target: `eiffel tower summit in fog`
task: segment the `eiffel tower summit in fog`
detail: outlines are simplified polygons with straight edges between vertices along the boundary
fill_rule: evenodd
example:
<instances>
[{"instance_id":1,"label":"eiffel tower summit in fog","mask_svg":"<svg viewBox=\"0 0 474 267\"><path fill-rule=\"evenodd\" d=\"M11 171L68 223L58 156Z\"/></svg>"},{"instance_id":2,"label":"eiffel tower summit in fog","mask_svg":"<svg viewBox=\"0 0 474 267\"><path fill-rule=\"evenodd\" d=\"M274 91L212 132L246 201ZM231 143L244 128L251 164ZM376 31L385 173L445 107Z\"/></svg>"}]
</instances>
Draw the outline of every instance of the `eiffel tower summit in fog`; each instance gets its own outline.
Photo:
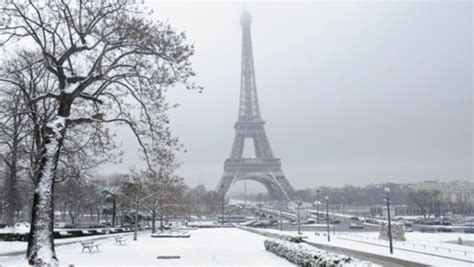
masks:
<instances>
[{"instance_id":1,"label":"eiffel tower summit in fog","mask_svg":"<svg viewBox=\"0 0 474 267\"><path fill-rule=\"evenodd\" d=\"M241 78L241 87L238 119L234 127L236 131L230 156L224 163L224 172L216 189L218 191L225 194L234 183L244 180L253 180L259 182L265 187L272 198L276 200L292 201L297 198L295 191L282 171L280 159L274 157L271 147L266 134L264 126L265 122L261 117L258 101L254 67L251 34L251 24L252 18L250 13L245 9L241 16L242 38L242 55ZM246 141L252 141L255 153L255 157L244 157L243 153Z\"/></svg>"}]
</instances>

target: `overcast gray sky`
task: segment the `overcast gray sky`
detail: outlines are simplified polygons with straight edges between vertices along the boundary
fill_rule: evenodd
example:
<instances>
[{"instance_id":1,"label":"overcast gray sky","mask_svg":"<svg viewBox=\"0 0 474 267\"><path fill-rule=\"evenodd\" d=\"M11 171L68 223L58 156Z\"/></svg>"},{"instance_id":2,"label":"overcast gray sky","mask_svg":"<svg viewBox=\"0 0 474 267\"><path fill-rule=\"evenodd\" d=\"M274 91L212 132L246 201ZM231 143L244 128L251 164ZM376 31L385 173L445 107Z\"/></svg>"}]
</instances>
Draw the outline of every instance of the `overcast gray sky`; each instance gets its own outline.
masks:
<instances>
[{"instance_id":1,"label":"overcast gray sky","mask_svg":"<svg viewBox=\"0 0 474 267\"><path fill-rule=\"evenodd\" d=\"M295 188L351 184L360 185L383 182L413 182L431 179L448 180L473 178L473 123L472 112L473 73L472 62L473 7L471 1L379 1L357 2L318 1L293 3L277 2L246 3L253 16L252 33L258 92L261 110L270 142L276 156L281 158L284 171ZM202 94L177 88L170 91L169 98L172 103L180 103L180 107L170 112L174 133L188 149L187 153L178 155L183 164L179 171L189 185L203 184L209 188L214 188L223 172L223 162L229 156L234 135L234 124L237 118L240 78L241 32L239 21L243 3L174 3L152 2L156 18L168 20L177 30L186 31L189 41L195 44L194 67L198 74L196 81L205 88ZM137 155L137 145L127 133L119 131L126 153L120 166L104 165L101 171L107 173L127 170L130 165L143 166Z\"/></svg>"}]
</instances>

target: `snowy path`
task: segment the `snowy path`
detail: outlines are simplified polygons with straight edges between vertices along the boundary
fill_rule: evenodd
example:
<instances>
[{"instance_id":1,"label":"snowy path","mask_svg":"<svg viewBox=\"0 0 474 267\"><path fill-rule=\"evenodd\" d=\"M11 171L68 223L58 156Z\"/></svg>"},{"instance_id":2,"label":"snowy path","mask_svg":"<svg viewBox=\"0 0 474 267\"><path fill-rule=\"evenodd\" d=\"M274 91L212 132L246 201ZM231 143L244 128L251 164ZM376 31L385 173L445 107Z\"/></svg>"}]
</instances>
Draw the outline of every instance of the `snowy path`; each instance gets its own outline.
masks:
<instances>
[{"instance_id":1,"label":"snowy path","mask_svg":"<svg viewBox=\"0 0 474 267\"><path fill-rule=\"evenodd\" d=\"M225 265L240 266L244 265L275 266L295 266L287 261L265 250L263 242L266 238L262 236L233 228L219 228L215 229L201 229L191 232L191 238L151 238L149 233L140 234L137 242L132 241L131 237L127 237L127 246L116 246L112 238L98 241L101 245L101 253L81 253L81 247L79 243L57 247L57 254L61 265L71 264L82 265L154 265L158 264L175 265ZM0 257L0 266L18 265L26 263L23 256ZM159 260L155 258L161 255L179 255L182 259Z\"/></svg>"}]
</instances>

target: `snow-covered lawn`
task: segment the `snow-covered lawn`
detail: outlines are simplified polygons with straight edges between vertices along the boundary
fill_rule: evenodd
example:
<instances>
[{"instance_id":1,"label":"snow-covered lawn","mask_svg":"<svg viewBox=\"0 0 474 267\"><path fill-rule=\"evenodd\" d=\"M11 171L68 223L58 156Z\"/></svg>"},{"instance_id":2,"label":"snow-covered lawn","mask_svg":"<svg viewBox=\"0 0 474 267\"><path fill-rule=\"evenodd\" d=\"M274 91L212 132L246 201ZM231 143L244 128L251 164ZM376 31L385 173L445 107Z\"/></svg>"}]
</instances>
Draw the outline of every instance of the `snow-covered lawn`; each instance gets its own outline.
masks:
<instances>
[{"instance_id":1,"label":"snow-covered lawn","mask_svg":"<svg viewBox=\"0 0 474 267\"><path fill-rule=\"evenodd\" d=\"M394 241L394 257L414 261L431 265L442 265L446 266L461 265L472 265L468 261L474 262L474 248L469 246L462 246L457 244L447 243L447 241L453 241L460 237L464 240L472 240L473 235L461 233L405 233L406 241ZM369 251L381 255L390 256L388 248L389 244L387 240L378 240L378 232L362 232L352 233L342 232L332 236L330 245L351 249L363 251ZM328 244L327 238L322 231L318 237L314 233L303 233L308 236L308 241L323 244ZM457 261L453 259L458 259L463 261Z\"/></svg>"},{"instance_id":2,"label":"snow-covered lawn","mask_svg":"<svg viewBox=\"0 0 474 267\"><path fill-rule=\"evenodd\" d=\"M315 232L303 231L301 236L308 236L304 240L315 244L328 245L354 251L368 252L374 254L402 259L421 263L436 266L463 266L461 265L471 266L474 261L474 247L464 246L445 242L455 240L459 237L468 241L474 237L472 234L456 233L406 233L407 242L394 242L394 254L390 255L388 247L388 241L378 239L378 232L359 232L353 233L347 232L337 233L335 236L331 231L331 241L327 242L327 237L324 232L319 232L319 236L315 235ZM298 236L297 231L284 231L283 234ZM260 231L267 231L277 234L282 232L272 229L260 229ZM438 250L434 249L438 246Z\"/></svg>"},{"instance_id":3,"label":"snow-covered lawn","mask_svg":"<svg viewBox=\"0 0 474 267\"><path fill-rule=\"evenodd\" d=\"M470 246L457 244L456 243L460 237L464 244L472 244L474 241L474 235L465 233L430 233L412 232L410 233L405 233L406 241L394 241L394 247L397 248L413 250L423 252L432 253L449 257L453 257L462 259L466 259L474 261L474 247ZM378 233L374 232L359 232L355 233L342 233L338 234L338 237L354 240L357 240L382 245L388 245L388 241L378 239Z\"/></svg>"},{"instance_id":4,"label":"snow-covered lawn","mask_svg":"<svg viewBox=\"0 0 474 267\"><path fill-rule=\"evenodd\" d=\"M240 265L295 266L286 260L266 251L264 245L265 237L235 228L215 228L211 229L201 229L191 232L191 238L152 238L149 233L140 233L137 242L132 241L130 236L126 237L128 245L124 246L115 245L114 238L96 241L101 244L99 253L95 252L91 254L87 252L81 253L82 246L78 243L56 247L56 251L61 265L73 264L78 265L155 265L159 264L174 265L187 265L191 266L202 265ZM0 265L5 266L27 264L23 256L16 256L12 257L0 257ZM157 259L158 256L180 256L180 259Z\"/></svg>"},{"instance_id":5,"label":"snow-covered lawn","mask_svg":"<svg viewBox=\"0 0 474 267\"><path fill-rule=\"evenodd\" d=\"M27 247L27 242L15 241L0 241L0 264L2 260L1 256L10 253L15 253L19 252L26 251ZM98 235L82 237L76 237L60 239L55 239L54 241L56 245L60 245L69 243L73 242L77 242L80 240L91 240L98 239L111 238L114 236L120 235L125 237L133 235L130 233L117 233L119 234L102 235Z\"/></svg>"}]
</instances>

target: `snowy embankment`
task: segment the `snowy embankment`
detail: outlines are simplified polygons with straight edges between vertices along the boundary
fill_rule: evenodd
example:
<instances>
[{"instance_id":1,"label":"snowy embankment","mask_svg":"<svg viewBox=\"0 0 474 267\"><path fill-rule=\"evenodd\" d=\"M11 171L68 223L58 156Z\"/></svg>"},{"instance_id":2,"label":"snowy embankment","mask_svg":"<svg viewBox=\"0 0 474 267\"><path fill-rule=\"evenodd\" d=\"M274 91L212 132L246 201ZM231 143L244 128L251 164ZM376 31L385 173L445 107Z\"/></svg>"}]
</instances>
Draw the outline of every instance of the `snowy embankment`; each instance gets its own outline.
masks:
<instances>
[{"instance_id":1,"label":"snowy embankment","mask_svg":"<svg viewBox=\"0 0 474 267\"><path fill-rule=\"evenodd\" d=\"M308 237L299 235L290 232L286 232L270 229L258 229L250 227L245 227L239 226L240 229L268 237L273 238L272 240L265 240L265 249L285 258L291 262L303 266L379 266L369 262L362 262L355 258L340 254L332 253L316 248L313 246L303 243L303 239Z\"/></svg>"},{"instance_id":2,"label":"snowy embankment","mask_svg":"<svg viewBox=\"0 0 474 267\"><path fill-rule=\"evenodd\" d=\"M266 249L267 250L274 253L279 256L284 258L291 262L301 266L315 267L322 266L380 266L369 262L364 261L360 261L352 257L344 255L331 253L314 247L304 243L296 243L274 239L269 240L265 240L264 244Z\"/></svg>"},{"instance_id":3,"label":"snowy embankment","mask_svg":"<svg viewBox=\"0 0 474 267\"><path fill-rule=\"evenodd\" d=\"M302 242L303 238L307 238L305 236L301 236L293 235L289 233L279 231L270 229L264 229L266 230L254 228L250 227L240 226L237 228L244 230L254 233L262 235L267 237L274 238L282 240L291 242L298 243Z\"/></svg>"},{"instance_id":4,"label":"snowy embankment","mask_svg":"<svg viewBox=\"0 0 474 267\"><path fill-rule=\"evenodd\" d=\"M473 258L473 248L454 244L444 243L451 240L456 240L457 236L453 233L407 233L406 236L407 241L393 241L394 255L389 253L389 245L388 241L379 239L377 232L339 232L335 235L331 235L331 240L329 243L326 237L309 232L302 232L309 236L304 242L320 246L329 246L343 250L352 251L355 257L359 253L368 253L387 258L402 259L408 261L427 265L444 266L470 266L474 263ZM458 235L462 235L463 240L468 240L468 234L458 233Z\"/></svg>"},{"instance_id":5,"label":"snowy embankment","mask_svg":"<svg viewBox=\"0 0 474 267\"><path fill-rule=\"evenodd\" d=\"M217 228L230 227L234 227L234 225L232 224L227 223L223 224L215 221L196 221L194 222L188 222L187 226L189 227L204 228Z\"/></svg>"}]
</instances>

